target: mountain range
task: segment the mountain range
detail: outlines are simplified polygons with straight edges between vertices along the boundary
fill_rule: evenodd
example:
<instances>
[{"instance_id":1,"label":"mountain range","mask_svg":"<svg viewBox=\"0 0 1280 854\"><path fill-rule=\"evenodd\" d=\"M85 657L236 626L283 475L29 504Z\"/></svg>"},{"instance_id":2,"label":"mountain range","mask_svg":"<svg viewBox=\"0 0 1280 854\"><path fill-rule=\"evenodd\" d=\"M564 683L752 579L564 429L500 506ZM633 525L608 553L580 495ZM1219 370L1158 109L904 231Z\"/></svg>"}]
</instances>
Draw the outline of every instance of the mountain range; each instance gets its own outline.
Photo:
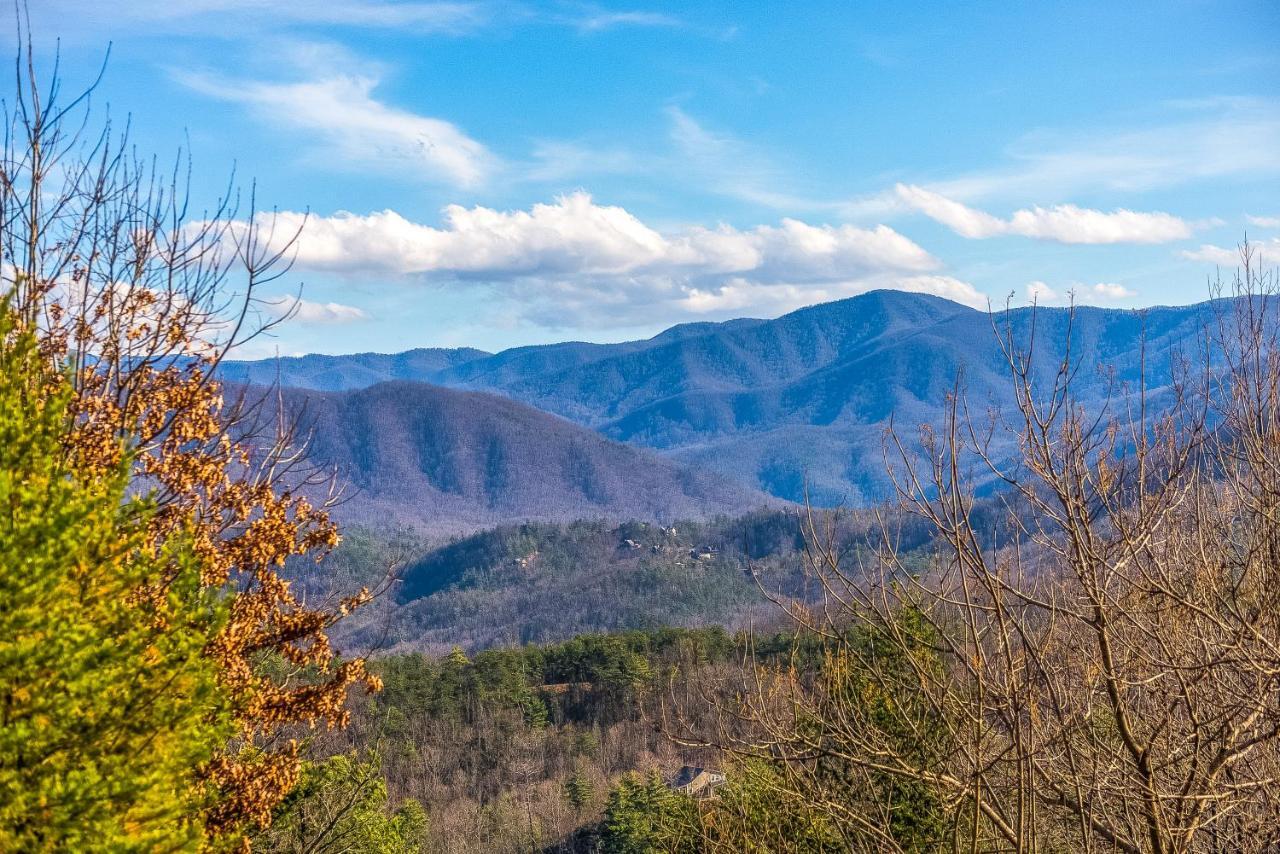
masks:
<instances>
[{"instance_id":1,"label":"mountain range","mask_svg":"<svg viewBox=\"0 0 1280 854\"><path fill-rule=\"evenodd\" d=\"M878 290L844 300L812 306L771 320L750 319L679 325L647 340L613 344L569 343L514 348L493 354L471 349L416 350L394 355L366 354L223 363L220 375L231 382L277 382L321 404L316 447L398 501L429 487L439 492L442 507L459 498L500 520L538 500L525 476L565 486L575 497L557 508L571 514L586 506L609 507L624 496L649 519L666 503L674 517L701 501L704 514L750 503L763 492L786 501L859 504L888 494L882 440L890 423L907 432L940 421L948 393L960 386L973 408L1007 410L1013 401L1001 337L1031 348L1032 376L1047 383L1068 356L1079 367L1073 390L1081 402L1101 402L1125 383L1166 376L1178 348L1196 346L1223 303L1136 310L1026 307L988 313L933 296ZM609 481L605 473L637 470L651 473L648 482L631 473Z\"/></svg>"}]
</instances>

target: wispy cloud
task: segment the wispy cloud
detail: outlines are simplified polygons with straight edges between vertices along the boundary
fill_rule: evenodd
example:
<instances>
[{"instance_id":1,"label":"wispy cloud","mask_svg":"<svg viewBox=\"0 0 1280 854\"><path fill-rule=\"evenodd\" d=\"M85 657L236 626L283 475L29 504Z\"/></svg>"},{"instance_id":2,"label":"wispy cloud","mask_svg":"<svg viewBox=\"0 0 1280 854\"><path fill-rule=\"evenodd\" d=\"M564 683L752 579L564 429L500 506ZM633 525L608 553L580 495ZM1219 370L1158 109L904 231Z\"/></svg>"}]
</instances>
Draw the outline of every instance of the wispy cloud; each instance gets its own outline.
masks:
<instances>
[{"instance_id":1,"label":"wispy cloud","mask_svg":"<svg viewBox=\"0 0 1280 854\"><path fill-rule=\"evenodd\" d=\"M284 28L309 29L328 27L393 30L421 35L465 35L496 26L553 24L588 34L623 28L684 28L685 20L669 13L640 9L612 9L596 4L553 4L549 7L505 0L267 0L115 0L109 4L94 0L43 0L37 12L41 18L74 20L112 34L135 35L140 27L153 32L205 33L227 27L220 35L278 34Z\"/></svg>"},{"instance_id":2,"label":"wispy cloud","mask_svg":"<svg viewBox=\"0 0 1280 854\"><path fill-rule=\"evenodd\" d=\"M481 28L493 18L500 7L491 2L455 2L448 0L323 0L315 2L300 0L117 0L108 4L93 0L42 0L43 14L50 18L72 15L103 26L145 25L151 28L204 32L213 24L224 21L236 28L233 33L253 28L269 30L285 26L336 26L372 29L394 29L420 33L461 33Z\"/></svg>"},{"instance_id":3,"label":"wispy cloud","mask_svg":"<svg viewBox=\"0 0 1280 854\"><path fill-rule=\"evenodd\" d=\"M1263 228L1280 228L1280 216L1258 216L1250 215L1246 217L1248 223Z\"/></svg>"},{"instance_id":4,"label":"wispy cloud","mask_svg":"<svg viewBox=\"0 0 1280 854\"><path fill-rule=\"evenodd\" d=\"M1188 238L1192 233L1192 225L1176 216L1161 212L1138 212L1122 209L1106 212L1066 204L1017 210L1007 219L1002 219L921 187L899 184L895 189L898 196L906 205L945 225L965 238L984 239L1006 235L1016 235L1071 244L1160 243Z\"/></svg>"},{"instance_id":5,"label":"wispy cloud","mask_svg":"<svg viewBox=\"0 0 1280 854\"><path fill-rule=\"evenodd\" d=\"M579 323L620 327L684 316L776 311L885 286L934 293L975 305L985 305L985 298L965 282L937 273L940 263L928 252L891 228L815 225L791 219L747 229L693 227L665 233L651 227L623 208L596 204L588 194L578 192L526 210L501 211L483 207L448 207L441 228L413 222L390 210L366 215L343 214L309 219L296 245L296 262L301 268L367 275L381 273L440 282L476 282L512 297L525 318L550 327ZM301 213L278 214L276 233L293 233L304 222Z\"/></svg>"},{"instance_id":6,"label":"wispy cloud","mask_svg":"<svg viewBox=\"0 0 1280 854\"><path fill-rule=\"evenodd\" d=\"M534 144L530 162L518 168L518 175L529 182L556 182L592 176L636 173L653 167L653 159L626 148L588 144L584 142L561 140L541 140Z\"/></svg>"},{"instance_id":7,"label":"wispy cloud","mask_svg":"<svg viewBox=\"0 0 1280 854\"><path fill-rule=\"evenodd\" d=\"M263 306L267 314L277 318L287 318L291 321L307 324L344 324L368 319L367 313L358 307L332 302L316 302L305 300L295 296L284 296L264 301Z\"/></svg>"},{"instance_id":8,"label":"wispy cloud","mask_svg":"<svg viewBox=\"0 0 1280 854\"><path fill-rule=\"evenodd\" d=\"M669 136L675 150L669 166L680 174L696 176L711 192L777 210L808 211L833 208L832 203L801 197L782 188L791 183L787 171L758 149L729 133L710 129L679 106L672 105L666 109L670 124Z\"/></svg>"},{"instance_id":9,"label":"wispy cloud","mask_svg":"<svg viewBox=\"0 0 1280 854\"><path fill-rule=\"evenodd\" d=\"M622 27L681 27L684 23L680 18L664 13L638 10L614 11L595 6L587 6L582 9L580 14L566 16L566 20L582 32L597 32Z\"/></svg>"},{"instance_id":10,"label":"wispy cloud","mask_svg":"<svg viewBox=\"0 0 1280 854\"><path fill-rule=\"evenodd\" d=\"M1162 105L1159 119L1141 128L1083 131L1046 130L1026 134L1008 147L1003 163L967 173L908 184L952 201L967 203L982 199L1060 198L1101 192L1130 194L1202 180L1280 176L1280 101L1258 98L1222 98ZM711 129L680 107L670 107L671 139L684 164L684 174L693 174L706 188L723 195L780 210L821 212L861 221L892 216L917 208L895 187L860 197L842 197L830 191L796 192L795 171L730 132ZM1060 213L1080 221L1066 207L1030 210L1027 215ZM1164 221L1168 234L1178 229L1172 222ZM1053 230L1049 217L1043 217L1045 229ZM1063 227L1063 234L1079 229ZM1280 218L1261 217L1267 223Z\"/></svg>"},{"instance_id":11,"label":"wispy cloud","mask_svg":"<svg viewBox=\"0 0 1280 854\"><path fill-rule=\"evenodd\" d=\"M599 140L542 140L535 145L530 162L519 170L519 176L531 181L563 181L610 174L630 174L664 178L678 177L682 187L789 213L835 212L836 204L810 199L782 189L792 183L787 170L777 164L767 153L726 131L710 128L678 105L665 108L666 137L651 140L649 145L615 144Z\"/></svg>"},{"instance_id":12,"label":"wispy cloud","mask_svg":"<svg viewBox=\"0 0 1280 854\"><path fill-rule=\"evenodd\" d=\"M1167 104L1153 108L1155 115L1140 127L1093 128L1087 131L1057 128L1040 130L1022 135L1004 150L1003 162L957 175L918 177L914 183L946 198L971 203L980 200L1022 200L1029 197L1060 198L1099 193L1137 193L1204 181L1266 179L1280 174L1280 99L1229 97ZM837 210L854 219L891 216L908 208L899 193L892 188L842 201Z\"/></svg>"},{"instance_id":13,"label":"wispy cloud","mask_svg":"<svg viewBox=\"0 0 1280 854\"><path fill-rule=\"evenodd\" d=\"M1139 128L1108 132L1042 131L1025 135L1007 150L1009 164L929 183L930 188L950 197L968 200L992 197L1065 196L1098 190L1136 192L1204 180L1243 176L1271 176L1280 174L1280 101L1257 98L1221 98L1167 104L1160 117Z\"/></svg>"},{"instance_id":14,"label":"wispy cloud","mask_svg":"<svg viewBox=\"0 0 1280 854\"><path fill-rule=\"evenodd\" d=\"M175 78L200 94L249 107L263 122L307 133L308 140L318 139L324 146L318 153L332 169L370 169L412 179L440 181L463 188L481 185L497 167L497 158L483 145L450 122L390 106L373 96L379 79L372 75L333 74L294 82L235 80L192 72L175 72Z\"/></svg>"}]
</instances>

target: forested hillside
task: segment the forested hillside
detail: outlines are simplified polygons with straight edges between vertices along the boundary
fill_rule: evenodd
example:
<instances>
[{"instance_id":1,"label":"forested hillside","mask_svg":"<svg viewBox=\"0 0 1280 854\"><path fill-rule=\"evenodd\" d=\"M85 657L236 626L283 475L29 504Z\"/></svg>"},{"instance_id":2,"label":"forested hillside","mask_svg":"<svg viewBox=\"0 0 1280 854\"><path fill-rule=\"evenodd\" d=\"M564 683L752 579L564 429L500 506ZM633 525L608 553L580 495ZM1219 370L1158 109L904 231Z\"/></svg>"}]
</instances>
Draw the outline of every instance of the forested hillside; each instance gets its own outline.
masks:
<instances>
[{"instance_id":1,"label":"forested hillside","mask_svg":"<svg viewBox=\"0 0 1280 854\"><path fill-rule=\"evenodd\" d=\"M962 382L973 405L1009 408L1009 370L998 343L1001 336L1027 341L1033 322L1039 332L1030 367L1038 380L1048 380L1068 351L1080 358L1075 390L1080 399L1100 403L1134 380L1140 363L1156 372L1197 345L1230 307L1228 302L1132 311L1096 308L1016 308L989 314L936 297L892 291L877 291L845 300L808 307L771 321L749 320L679 326L646 341L607 345L573 343L521 348L473 358L463 351L449 351L447 367L424 361L420 371L403 369L403 357L384 357L385 369L369 370L373 356L307 357L312 363L282 362L281 383L324 387L340 375L354 387L394 377L495 392L576 421L614 439L654 448L693 466L794 502L808 498L821 504L863 504L889 496L882 451L885 426L937 423L948 392ZM270 376L269 363L231 363L228 376Z\"/></svg>"},{"instance_id":2,"label":"forested hillside","mask_svg":"<svg viewBox=\"0 0 1280 854\"><path fill-rule=\"evenodd\" d=\"M346 837L363 842L384 834L408 851L571 854L646 850L646 828L657 829L667 818L681 819L684 851L696 841L691 800L667 790L666 782L685 764L725 768L729 758L714 748L680 747L671 742L675 716L702 715L687 687L734 674L746 654L766 663L794 657L809 672L817 667L822 644L785 635L732 635L719 628L688 630L665 628L614 634L577 636L563 643L490 650L469 656L459 650L437 657L412 655L383 658L377 666L385 687L376 697L353 704L354 722L344 733L318 736L309 747L313 758L306 797L280 811L271 829L255 840L255 850L285 854ZM763 766L731 769L726 798L768 798ZM343 811L340 805L363 798L368 812Z\"/></svg>"},{"instance_id":3,"label":"forested hillside","mask_svg":"<svg viewBox=\"0 0 1280 854\"><path fill-rule=\"evenodd\" d=\"M405 524L432 534L459 532L515 520L569 520L586 517L663 521L743 512L770 504L769 496L716 474L689 467L645 450L609 440L596 432L498 395L461 391L401 381L349 392L283 391L283 406L305 424L310 435L309 458L317 466L335 468L348 499L333 511L342 520L367 525Z\"/></svg>"},{"instance_id":4,"label":"forested hillside","mask_svg":"<svg viewBox=\"0 0 1280 854\"><path fill-rule=\"evenodd\" d=\"M343 622L335 636L344 649L390 651L423 650L439 653L457 645L471 651L498 645L557 642L582 633L674 626L776 624L781 618L768 596L812 602L822 590L804 571L805 521L797 512L773 510L703 521L685 520L666 525L635 521L618 524L599 520L502 526L434 545L409 530L391 536L383 529L349 529L342 545L319 566L294 565L295 576L317 596L364 585L380 588L388 571L394 569L394 584L375 602ZM838 540L851 554L875 542L878 530L867 516L844 515L838 522ZM901 548L919 549L929 542L924 527L902 518L895 536Z\"/></svg>"}]
</instances>

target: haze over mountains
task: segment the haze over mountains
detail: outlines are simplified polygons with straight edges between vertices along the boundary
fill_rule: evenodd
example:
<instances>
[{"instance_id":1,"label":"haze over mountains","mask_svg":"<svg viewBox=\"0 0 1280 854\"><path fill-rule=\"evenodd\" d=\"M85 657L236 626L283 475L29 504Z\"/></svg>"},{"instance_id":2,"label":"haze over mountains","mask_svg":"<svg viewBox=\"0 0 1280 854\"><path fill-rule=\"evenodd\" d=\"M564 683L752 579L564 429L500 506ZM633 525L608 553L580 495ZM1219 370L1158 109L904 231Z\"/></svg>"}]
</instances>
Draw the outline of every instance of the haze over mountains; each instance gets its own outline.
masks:
<instances>
[{"instance_id":1,"label":"haze over mountains","mask_svg":"<svg viewBox=\"0 0 1280 854\"><path fill-rule=\"evenodd\" d=\"M809 496L818 503L861 503L887 494L882 438L890 421L908 432L941 419L945 400L960 376L972 407L1009 406L1009 379L996 328L1025 344L1035 327L1034 372L1047 382L1061 362L1068 339L1080 366L1075 393L1084 400L1103 398L1119 383L1136 381L1145 350L1148 377L1167 377L1169 360L1178 346L1194 346L1216 314L1213 303L1139 310L1024 308L990 314L936 297L895 291L879 291L803 309L773 320L748 319L677 326L645 341L606 344L570 343L516 348L493 354L472 350L415 350L393 356L365 354L226 363L221 368L224 380L260 382L321 391L316 449L399 501L429 487L439 492L441 510L458 498L500 520L538 503L538 490L552 482L577 491L564 510L610 506L625 496L647 519L664 507L674 518L700 502L705 514L750 503L759 490L792 502ZM453 393L432 386L493 392L510 399ZM663 456L634 450L616 442L648 448ZM524 478L544 478L541 488Z\"/></svg>"}]
</instances>

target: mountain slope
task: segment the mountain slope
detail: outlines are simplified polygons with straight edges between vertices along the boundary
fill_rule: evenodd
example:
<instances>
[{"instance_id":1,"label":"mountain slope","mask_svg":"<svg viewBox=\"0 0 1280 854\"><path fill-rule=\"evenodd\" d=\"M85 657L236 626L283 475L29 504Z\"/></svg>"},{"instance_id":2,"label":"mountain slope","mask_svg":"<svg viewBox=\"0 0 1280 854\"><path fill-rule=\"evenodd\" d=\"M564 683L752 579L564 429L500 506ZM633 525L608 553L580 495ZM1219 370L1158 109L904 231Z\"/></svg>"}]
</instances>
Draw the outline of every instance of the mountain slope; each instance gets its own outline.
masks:
<instances>
[{"instance_id":1,"label":"mountain slope","mask_svg":"<svg viewBox=\"0 0 1280 854\"><path fill-rule=\"evenodd\" d=\"M456 355L452 364L429 372L424 362L419 377L454 387L494 391L593 428L614 439L659 450L686 463L710 469L792 501L809 495L820 503L860 502L887 494L882 445L885 427L891 422L908 430L940 420L946 397L960 377L973 407L1007 409L1011 403L1008 370L999 346L998 331L1025 345L1036 331L1032 373L1048 382L1067 352L1063 344L1070 337L1072 357L1080 363L1075 392L1085 402L1103 401L1116 383L1135 382L1144 359L1150 376L1162 377L1177 346L1194 347L1223 304L1152 308L1141 312L1097 308L1017 309L992 315L933 296L892 291L879 291L803 309L775 319L679 325L649 340L606 345L575 343L519 348L473 358ZM334 375L352 382L361 375L352 368ZM363 368L369 357L348 357Z\"/></svg>"},{"instance_id":2,"label":"mountain slope","mask_svg":"<svg viewBox=\"0 0 1280 854\"><path fill-rule=\"evenodd\" d=\"M657 521L746 511L768 503L763 494L640 449L612 441L593 431L503 397L406 382L392 382L350 392L285 391L286 404L301 413L312 434L311 456L318 464L335 466L355 491L337 513L346 520L367 523L403 522L431 532L467 530L502 522L531 519L634 518Z\"/></svg>"},{"instance_id":3,"label":"mountain slope","mask_svg":"<svg viewBox=\"0 0 1280 854\"><path fill-rule=\"evenodd\" d=\"M990 316L966 310L927 324L860 341L833 360L797 378L729 391L690 390L677 393L598 426L607 435L626 441L658 447L687 462L717 470L787 499L800 500L806 492L819 503L862 502L888 495L890 487L884 472L884 435L891 422L910 439L921 424L940 424L947 397L960 383L974 413L982 418L989 409L1008 414L1013 404L1009 370ZM1149 380L1168 381L1170 363L1182 347L1195 347L1213 312L1209 305L1173 309L1157 308L1141 314L1083 307L1073 317L1063 310L1016 311L996 319L1000 332L1025 345L1036 331L1031 368L1041 390L1049 387L1061 361L1069 355L1079 368L1073 387L1078 400L1097 405L1137 384L1144 359ZM998 431L996 446L1010 438Z\"/></svg>"}]
</instances>

